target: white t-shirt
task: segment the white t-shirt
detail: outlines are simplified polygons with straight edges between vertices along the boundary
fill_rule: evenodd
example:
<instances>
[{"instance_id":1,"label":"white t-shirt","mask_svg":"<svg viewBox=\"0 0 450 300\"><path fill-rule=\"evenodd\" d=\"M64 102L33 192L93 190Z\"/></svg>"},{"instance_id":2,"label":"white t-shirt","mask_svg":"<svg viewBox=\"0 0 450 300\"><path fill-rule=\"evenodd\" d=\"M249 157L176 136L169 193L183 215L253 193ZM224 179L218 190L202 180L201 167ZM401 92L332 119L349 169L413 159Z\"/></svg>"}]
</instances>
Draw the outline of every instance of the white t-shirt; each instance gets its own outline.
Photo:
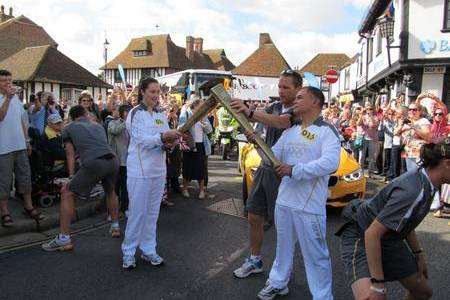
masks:
<instances>
[{"instance_id":1,"label":"white t-shirt","mask_svg":"<svg viewBox=\"0 0 450 300\"><path fill-rule=\"evenodd\" d=\"M203 141L203 129L200 122L197 122L194 126L194 134L193 138L195 143L202 143Z\"/></svg>"},{"instance_id":2,"label":"white t-shirt","mask_svg":"<svg viewBox=\"0 0 450 300\"><path fill-rule=\"evenodd\" d=\"M11 101L8 108L6 115L3 121L0 121L0 155L22 150L26 150L26 143L22 125L22 120L25 113L23 106L17 96L14 96ZM0 95L0 106L3 105L5 99L3 95Z\"/></svg>"}]
</instances>

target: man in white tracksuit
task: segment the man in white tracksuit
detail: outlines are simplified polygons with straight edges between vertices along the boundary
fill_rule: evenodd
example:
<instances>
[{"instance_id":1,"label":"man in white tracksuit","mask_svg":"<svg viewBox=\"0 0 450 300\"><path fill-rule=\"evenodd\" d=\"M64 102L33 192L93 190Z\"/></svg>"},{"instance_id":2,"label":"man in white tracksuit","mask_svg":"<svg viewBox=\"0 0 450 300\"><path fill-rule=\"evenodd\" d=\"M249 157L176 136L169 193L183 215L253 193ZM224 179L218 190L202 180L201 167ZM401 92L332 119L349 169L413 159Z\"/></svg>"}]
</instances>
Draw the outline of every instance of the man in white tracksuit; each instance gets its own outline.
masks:
<instances>
[{"instance_id":1,"label":"man in white tracksuit","mask_svg":"<svg viewBox=\"0 0 450 300\"><path fill-rule=\"evenodd\" d=\"M287 287L292 269L295 246L296 242L299 242L305 265L308 284L314 300L326 300L333 299L332 292L332 276L331 263L326 241L326 206L329 176L338 168L340 153L340 143L337 131L333 126L325 122L320 115L324 100L323 93L318 89L311 87L305 87L299 91L294 102L293 109L294 116L301 120L283 132L282 136L272 148L276 157L281 160L282 165L276 168L278 175L282 177L275 208L275 221L277 232L277 243L276 256L266 286L259 292L258 297L263 300L273 299L278 295L286 295L289 291Z\"/></svg>"},{"instance_id":2,"label":"man in white tracksuit","mask_svg":"<svg viewBox=\"0 0 450 300\"><path fill-rule=\"evenodd\" d=\"M163 263L163 259L156 253L156 227L166 180L166 154L164 146L174 142L180 134L177 130L169 130L166 115L157 109L160 88L158 82L152 78L146 78L141 81L139 89L139 96L140 104L131 110L126 121L126 127L130 137L127 161L127 187L129 195L129 211L124 241L122 245L123 259L123 268L130 269L135 268L135 253L138 246L142 252L141 259L154 265L159 265Z\"/></svg>"}]
</instances>

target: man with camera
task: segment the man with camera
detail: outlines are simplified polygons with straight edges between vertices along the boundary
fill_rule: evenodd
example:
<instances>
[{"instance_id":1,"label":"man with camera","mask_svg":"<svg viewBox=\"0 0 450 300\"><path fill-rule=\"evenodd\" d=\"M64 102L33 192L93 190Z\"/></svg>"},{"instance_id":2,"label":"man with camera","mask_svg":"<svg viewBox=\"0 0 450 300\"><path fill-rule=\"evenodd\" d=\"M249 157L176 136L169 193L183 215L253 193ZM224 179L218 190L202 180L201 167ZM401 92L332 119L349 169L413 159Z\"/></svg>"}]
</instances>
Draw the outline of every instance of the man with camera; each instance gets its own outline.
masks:
<instances>
[{"instance_id":1,"label":"man with camera","mask_svg":"<svg viewBox=\"0 0 450 300\"><path fill-rule=\"evenodd\" d=\"M47 120L50 115L55 114L60 114L59 110L56 107L56 102L54 97L52 93L48 92L38 92L37 96L33 106L31 106L30 111L30 123L31 127L38 129L39 133L42 135L47 124Z\"/></svg>"}]
</instances>

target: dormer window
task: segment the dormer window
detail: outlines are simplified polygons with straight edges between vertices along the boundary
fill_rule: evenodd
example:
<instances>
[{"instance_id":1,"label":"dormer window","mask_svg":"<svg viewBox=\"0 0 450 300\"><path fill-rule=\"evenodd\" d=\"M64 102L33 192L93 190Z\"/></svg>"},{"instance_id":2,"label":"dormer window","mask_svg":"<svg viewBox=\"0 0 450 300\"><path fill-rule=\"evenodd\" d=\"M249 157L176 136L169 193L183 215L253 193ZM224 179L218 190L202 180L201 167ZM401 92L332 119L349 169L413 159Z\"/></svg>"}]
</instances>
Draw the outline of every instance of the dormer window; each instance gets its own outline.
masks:
<instances>
[{"instance_id":1,"label":"dormer window","mask_svg":"<svg viewBox=\"0 0 450 300\"><path fill-rule=\"evenodd\" d=\"M134 58L135 57L142 57L150 55L150 51L146 50L140 50L136 51L133 51Z\"/></svg>"}]
</instances>

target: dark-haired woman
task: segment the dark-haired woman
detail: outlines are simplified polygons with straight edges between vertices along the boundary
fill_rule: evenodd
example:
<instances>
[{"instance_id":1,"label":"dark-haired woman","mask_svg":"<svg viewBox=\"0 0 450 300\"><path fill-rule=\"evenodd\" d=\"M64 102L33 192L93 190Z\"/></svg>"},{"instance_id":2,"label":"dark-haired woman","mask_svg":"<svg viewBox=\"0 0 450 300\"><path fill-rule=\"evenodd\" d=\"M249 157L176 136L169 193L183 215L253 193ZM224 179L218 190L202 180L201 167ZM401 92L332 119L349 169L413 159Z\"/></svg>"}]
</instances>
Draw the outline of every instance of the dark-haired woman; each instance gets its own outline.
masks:
<instances>
[{"instance_id":1,"label":"dark-haired woman","mask_svg":"<svg viewBox=\"0 0 450 300\"><path fill-rule=\"evenodd\" d=\"M127 161L127 186L129 198L129 210L125 237L122 245L123 259L123 268L130 269L136 267L135 256L136 249L139 247L142 252L141 259L153 265L162 265L163 259L156 253L156 226L165 185L166 177L166 147L171 147L176 140L181 136L178 131L169 129L165 114L158 109L158 103L160 92L159 82L152 78L145 78L139 83L138 99L140 104L131 110L126 121L126 125L130 138Z\"/></svg>"},{"instance_id":2,"label":"dark-haired woman","mask_svg":"<svg viewBox=\"0 0 450 300\"><path fill-rule=\"evenodd\" d=\"M415 233L415 229L427 215L435 193L442 185L450 182L450 140L437 144L425 144L421 152L421 163L419 168L413 171L405 173L386 186L371 199L363 202L357 201L351 202L344 211L343 215L347 222L336 234L341 237L341 256L355 299L386 299L386 291L385 282L400 281L408 293L407 299L429 299L432 295L432 291L428 283L428 275L424 252Z\"/></svg>"}]
</instances>

